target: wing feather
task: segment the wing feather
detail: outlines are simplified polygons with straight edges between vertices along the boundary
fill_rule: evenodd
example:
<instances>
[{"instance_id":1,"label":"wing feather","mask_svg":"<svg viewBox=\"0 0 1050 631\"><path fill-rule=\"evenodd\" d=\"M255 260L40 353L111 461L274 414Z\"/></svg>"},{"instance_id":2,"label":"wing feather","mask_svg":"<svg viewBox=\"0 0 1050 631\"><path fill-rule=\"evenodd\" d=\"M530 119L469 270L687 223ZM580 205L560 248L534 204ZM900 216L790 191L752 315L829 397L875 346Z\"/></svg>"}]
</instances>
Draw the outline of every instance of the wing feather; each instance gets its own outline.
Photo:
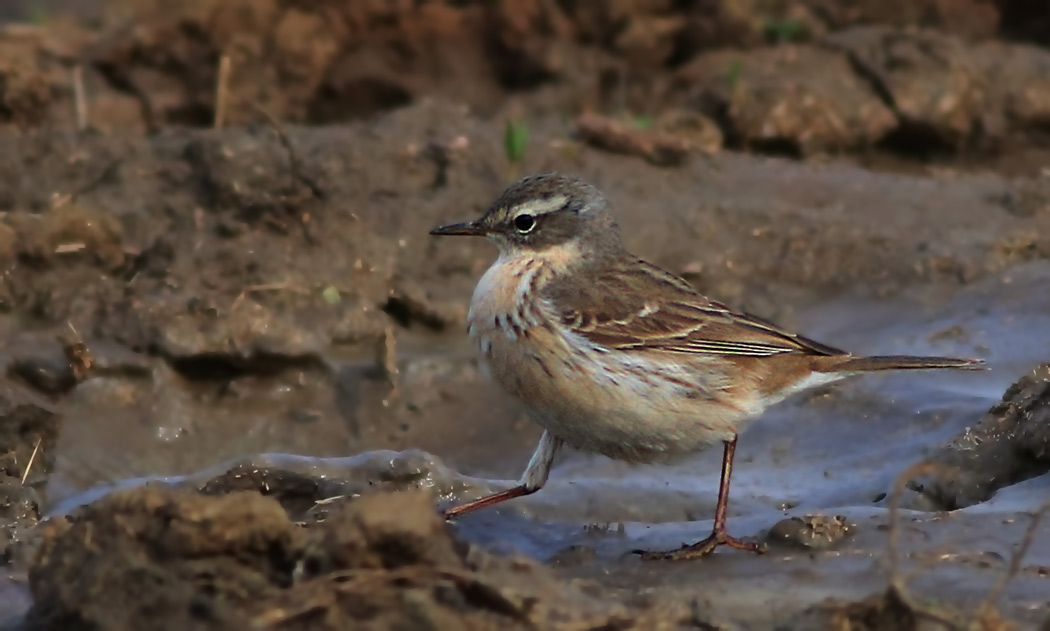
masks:
<instances>
[{"instance_id":1,"label":"wing feather","mask_svg":"<svg viewBox=\"0 0 1050 631\"><path fill-rule=\"evenodd\" d=\"M732 310L720 303L704 297L685 281L641 260L634 260L623 266L557 278L543 289L542 296L548 306L565 326L597 345L621 351L649 351L747 357L767 357L790 353L813 355L845 355L842 351L789 332L756 316Z\"/></svg>"}]
</instances>

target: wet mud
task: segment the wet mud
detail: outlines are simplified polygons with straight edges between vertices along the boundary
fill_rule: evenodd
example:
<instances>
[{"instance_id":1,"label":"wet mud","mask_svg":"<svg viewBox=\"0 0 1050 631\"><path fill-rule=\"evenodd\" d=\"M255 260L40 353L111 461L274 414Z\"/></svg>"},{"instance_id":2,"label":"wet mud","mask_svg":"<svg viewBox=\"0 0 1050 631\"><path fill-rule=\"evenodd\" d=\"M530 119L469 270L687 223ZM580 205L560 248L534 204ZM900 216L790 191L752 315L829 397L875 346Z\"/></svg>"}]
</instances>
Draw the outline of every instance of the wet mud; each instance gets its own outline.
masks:
<instances>
[{"instance_id":1,"label":"wet mud","mask_svg":"<svg viewBox=\"0 0 1050 631\"><path fill-rule=\"evenodd\" d=\"M1050 181L1046 176L1050 83L1044 7L1024 2L552 2L304 3L279 0L77 3L75 19L57 1L0 6L0 67L0 532L0 627L16 629L520 629L808 629L1041 628L1049 618L1050 520L1040 520L1048 492ZM672 466L636 467L570 451L560 456L546 489L445 525L434 509L510 485L524 467L540 434L520 406L481 374L463 330L471 290L495 255L490 243L444 243L426 235L436 225L475 218L515 176L545 170L575 171L607 192L630 248L717 298L854 352L984 357L989 370L867 377L811 392L780 404L742 433L730 504L730 532L769 543L761 557L726 550L694 563L645 563L629 553L695 541L711 530L720 455L713 450ZM523 151L508 148L515 128Z\"/></svg>"},{"instance_id":2,"label":"wet mud","mask_svg":"<svg viewBox=\"0 0 1050 631\"><path fill-rule=\"evenodd\" d=\"M28 621L32 627L72 629L139 629L150 610L170 613L149 623L155 629L218 629L247 627L262 629L339 629L450 628L469 629L594 628L609 625L635 625L645 614L570 586L533 561L495 557L454 541L440 517L433 510L433 494L420 491L375 494L348 501L320 520L305 524L292 522L279 503L254 491L226 493L217 497L147 487L116 493L47 527L30 581L36 603Z\"/></svg>"},{"instance_id":3,"label":"wet mud","mask_svg":"<svg viewBox=\"0 0 1050 631\"><path fill-rule=\"evenodd\" d=\"M12 463L26 463L40 440L25 492L19 481L25 465L11 467L8 561L21 610L41 601L28 620L51 629L83 619L112 629L135 624L90 607L58 565L42 563L50 533L108 517L108 492L145 483L159 503L223 512L228 493L267 495L284 532L319 520L360 494L398 497L405 487L434 488L441 504L496 488L521 471L539 434L517 405L480 375L461 329L470 289L493 254L484 242L443 249L424 238L432 225L473 216L503 184L498 126L435 101L341 130L284 129L320 197L290 174L276 131L183 133L150 139L81 139L76 146L89 175L123 152L129 166L38 220L11 213L8 226L20 233L10 259L6 362L9 387L23 398ZM859 352L921 352L982 356L990 361L989 373L854 381L776 409L743 435L732 506L732 528L769 540L773 551L756 559L727 553L688 568L656 568L623 556L632 549L670 547L702 536L717 486L715 453L676 467L624 467L600 458L569 453L541 494L463 520L445 534L474 547L549 562L560 579L575 577L592 587L577 599L635 603L622 616L660 615L671 627L730 620L756 627L863 615L850 608L887 589L888 496L899 473L968 430L1042 414L1036 383L1014 387L1019 403L996 403L1008 385L1040 363L1040 323L1046 314L1043 181L991 175L945 178L874 173L849 164L809 164L726 153L699 157L671 170L583 146L566 153L563 126L537 127L524 170L572 169L605 184L633 248L715 295ZM1036 486L1000 509L988 508L1005 493L1046 479L1037 434L1017 426L1005 451L966 453L966 475L918 481L905 490L903 564L924 563L936 539L946 561L914 589L964 613L1000 576L1042 494ZM237 578L221 584L250 604L317 605L316 620L346 621L340 591L292 592L285 578ZM999 606L1011 619L1035 621L1045 546L1037 541ZM200 586L175 570L159 575L159 601L192 617ZM9 190L29 207L48 198L24 183L63 167L57 151L40 171L21 170ZM793 564L811 577L799 590L770 601L771 577ZM445 143L448 137L468 139L444 167L410 148ZM411 578L375 578L381 584L411 590L459 580L432 573ZM131 566L113 566L97 580L125 592ZM939 512L963 506L944 499L954 492L978 501L945 526ZM265 613L229 602L215 615L221 622ZM519 623L477 605L480 629ZM988 501L988 479L1003 480L1000 466L1024 469ZM71 541L61 544L68 568L90 563ZM106 208L128 209L99 227ZM156 518L135 503L136 521ZM32 314L37 325L31 331L16 324ZM114 542L109 563L125 563ZM760 611L745 605L750 597L767 603ZM725 588L696 588L717 578Z\"/></svg>"}]
</instances>

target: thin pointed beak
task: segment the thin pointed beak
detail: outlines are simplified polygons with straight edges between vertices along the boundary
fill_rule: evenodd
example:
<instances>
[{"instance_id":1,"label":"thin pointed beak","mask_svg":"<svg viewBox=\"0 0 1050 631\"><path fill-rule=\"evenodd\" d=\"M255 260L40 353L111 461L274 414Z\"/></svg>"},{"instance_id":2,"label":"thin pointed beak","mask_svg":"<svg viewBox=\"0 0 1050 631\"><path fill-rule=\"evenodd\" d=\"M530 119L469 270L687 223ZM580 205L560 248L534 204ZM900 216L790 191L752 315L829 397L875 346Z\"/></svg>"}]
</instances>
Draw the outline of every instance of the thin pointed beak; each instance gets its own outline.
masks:
<instances>
[{"instance_id":1,"label":"thin pointed beak","mask_svg":"<svg viewBox=\"0 0 1050 631\"><path fill-rule=\"evenodd\" d=\"M486 230L474 222L461 223L443 226L434 229L428 234L441 236L452 235L475 236L482 236L486 234Z\"/></svg>"}]
</instances>

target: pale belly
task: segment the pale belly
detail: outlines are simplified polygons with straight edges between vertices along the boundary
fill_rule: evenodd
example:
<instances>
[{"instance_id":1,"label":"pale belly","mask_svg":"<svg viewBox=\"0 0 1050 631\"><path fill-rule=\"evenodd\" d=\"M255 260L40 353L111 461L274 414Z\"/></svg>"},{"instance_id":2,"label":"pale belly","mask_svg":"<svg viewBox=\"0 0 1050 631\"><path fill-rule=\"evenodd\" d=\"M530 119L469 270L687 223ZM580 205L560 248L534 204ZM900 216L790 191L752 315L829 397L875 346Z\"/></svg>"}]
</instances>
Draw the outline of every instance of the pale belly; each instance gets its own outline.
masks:
<instances>
[{"instance_id":1,"label":"pale belly","mask_svg":"<svg viewBox=\"0 0 1050 631\"><path fill-rule=\"evenodd\" d=\"M741 405L729 404L723 370L712 370L721 359L685 356L676 361L665 355L658 367L642 354L605 349L569 332L561 333L544 323L556 320L554 315L539 312L544 307L526 299L540 275L560 266L556 257L549 253L541 265L534 257L499 258L484 274L474 292L469 317L469 333L480 352L483 365L498 383L524 403L533 419L553 435L574 448L632 462L668 461L691 454L721 441L732 440L745 422L760 412L752 400Z\"/></svg>"},{"instance_id":2,"label":"pale belly","mask_svg":"<svg viewBox=\"0 0 1050 631\"><path fill-rule=\"evenodd\" d=\"M472 336L480 349L482 360L493 378L526 405L535 421L574 448L632 462L672 461L734 437L743 423L755 414L729 405L723 392L719 391L713 367L695 363L652 364L647 358L617 351L598 351L584 340L565 337L544 326L534 326L517 335L496 328L472 326Z\"/></svg>"}]
</instances>

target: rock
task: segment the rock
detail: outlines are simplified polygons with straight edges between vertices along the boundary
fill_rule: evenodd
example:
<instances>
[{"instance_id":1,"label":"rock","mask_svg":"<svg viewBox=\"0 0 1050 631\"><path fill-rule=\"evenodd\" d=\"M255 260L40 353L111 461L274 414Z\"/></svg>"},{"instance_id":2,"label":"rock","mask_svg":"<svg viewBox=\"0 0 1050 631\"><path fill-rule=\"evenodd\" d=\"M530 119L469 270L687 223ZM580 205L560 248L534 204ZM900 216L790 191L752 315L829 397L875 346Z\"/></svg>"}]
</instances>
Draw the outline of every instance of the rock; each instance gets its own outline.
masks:
<instances>
[{"instance_id":1,"label":"rock","mask_svg":"<svg viewBox=\"0 0 1050 631\"><path fill-rule=\"evenodd\" d=\"M978 422L927 458L937 466L934 471L920 482L917 490L939 510L957 510L990 499L998 489L1050 472L1050 364L1043 364L1006 389L1001 402L992 407Z\"/></svg>"},{"instance_id":2,"label":"rock","mask_svg":"<svg viewBox=\"0 0 1050 631\"><path fill-rule=\"evenodd\" d=\"M763 150L803 155L815 152L854 149L876 143L894 128L896 123L893 113L862 79L856 76L845 56L838 53L804 46L785 45L745 52L719 51L704 54L680 70L676 81L689 95L689 100L703 112L721 122L729 144Z\"/></svg>"},{"instance_id":3,"label":"rock","mask_svg":"<svg viewBox=\"0 0 1050 631\"><path fill-rule=\"evenodd\" d=\"M867 77L899 118L899 126L890 140L891 144L914 151L948 151L995 146L1011 134L1024 143L1050 121L1050 51L1038 47L989 41L973 46L958 38L933 31L899 30L873 26L852 28L832 35L823 41L826 46L846 52L862 77Z\"/></svg>"},{"instance_id":4,"label":"rock","mask_svg":"<svg viewBox=\"0 0 1050 631\"><path fill-rule=\"evenodd\" d=\"M997 125L982 122L989 102L986 79L982 69L973 65L968 47L962 40L930 31L903 31L877 26L853 28L830 35L823 43L830 48L848 54L851 62L900 118L893 140L898 146L914 150L958 150L970 144L984 128Z\"/></svg>"},{"instance_id":5,"label":"rock","mask_svg":"<svg viewBox=\"0 0 1050 631\"><path fill-rule=\"evenodd\" d=\"M778 545L815 550L833 549L843 541L855 535L858 527L841 516L813 515L782 519L772 526L766 536L766 541L771 545Z\"/></svg>"},{"instance_id":6,"label":"rock","mask_svg":"<svg viewBox=\"0 0 1050 631\"><path fill-rule=\"evenodd\" d=\"M987 42L971 49L972 63L984 72L991 102L989 108L1020 144L1029 141L1032 135L1039 134L1050 125L1050 51L1043 47L995 42Z\"/></svg>"}]
</instances>

